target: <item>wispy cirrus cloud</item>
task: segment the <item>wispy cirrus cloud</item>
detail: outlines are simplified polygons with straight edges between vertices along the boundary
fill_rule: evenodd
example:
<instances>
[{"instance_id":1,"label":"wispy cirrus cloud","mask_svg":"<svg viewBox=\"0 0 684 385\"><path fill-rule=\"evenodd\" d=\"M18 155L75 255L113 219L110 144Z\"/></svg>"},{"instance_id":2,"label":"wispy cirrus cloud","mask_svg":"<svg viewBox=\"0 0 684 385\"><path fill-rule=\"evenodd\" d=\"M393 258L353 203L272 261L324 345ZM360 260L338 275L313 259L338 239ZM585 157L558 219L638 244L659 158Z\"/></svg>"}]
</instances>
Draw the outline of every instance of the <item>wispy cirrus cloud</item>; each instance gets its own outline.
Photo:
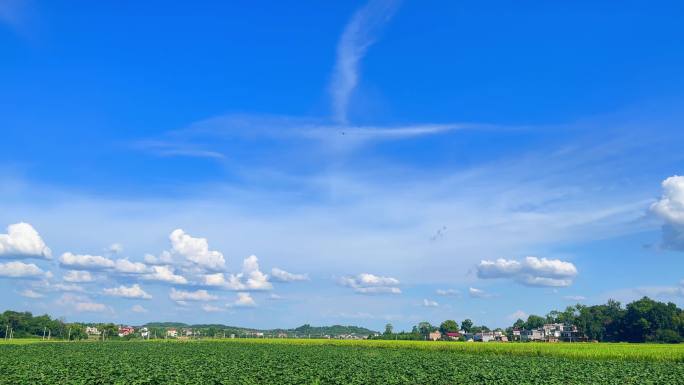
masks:
<instances>
[{"instance_id":1,"label":"wispy cirrus cloud","mask_svg":"<svg viewBox=\"0 0 684 385\"><path fill-rule=\"evenodd\" d=\"M358 83L359 75L359 65L369 48L377 39L378 35L391 18L398 8L399 1L391 0L372 0L355 12L345 27L337 46L337 59L330 89L335 120L340 123L346 124L348 120L348 111L349 100Z\"/></svg>"}]
</instances>

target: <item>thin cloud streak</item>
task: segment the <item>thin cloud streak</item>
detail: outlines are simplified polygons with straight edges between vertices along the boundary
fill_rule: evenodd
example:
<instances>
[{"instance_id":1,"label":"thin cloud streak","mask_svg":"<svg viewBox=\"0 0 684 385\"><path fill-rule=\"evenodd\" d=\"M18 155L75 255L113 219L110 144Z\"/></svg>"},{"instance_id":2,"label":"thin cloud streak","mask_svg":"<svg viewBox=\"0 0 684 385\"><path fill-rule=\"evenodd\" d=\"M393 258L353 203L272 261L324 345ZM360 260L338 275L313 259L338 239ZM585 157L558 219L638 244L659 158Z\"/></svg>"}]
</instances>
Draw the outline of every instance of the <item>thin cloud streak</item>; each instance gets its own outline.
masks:
<instances>
[{"instance_id":1,"label":"thin cloud streak","mask_svg":"<svg viewBox=\"0 0 684 385\"><path fill-rule=\"evenodd\" d=\"M400 1L390 0L372 0L357 11L346 26L337 47L337 60L330 89L332 98L332 105L335 121L342 124L346 124L348 120L348 111L349 100L358 83L359 73L359 64L365 55L368 49L376 40L377 36L396 11Z\"/></svg>"}]
</instances>

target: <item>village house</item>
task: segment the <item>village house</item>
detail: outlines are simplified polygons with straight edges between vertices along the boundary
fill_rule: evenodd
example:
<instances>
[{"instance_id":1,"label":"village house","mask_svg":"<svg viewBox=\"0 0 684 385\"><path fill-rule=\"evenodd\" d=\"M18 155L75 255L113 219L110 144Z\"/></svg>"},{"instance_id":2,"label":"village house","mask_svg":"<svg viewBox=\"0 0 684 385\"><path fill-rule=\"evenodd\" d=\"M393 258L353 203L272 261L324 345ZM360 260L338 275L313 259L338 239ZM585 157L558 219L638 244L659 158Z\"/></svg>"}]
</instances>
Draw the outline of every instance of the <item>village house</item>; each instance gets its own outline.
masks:
<instances>
[{"instance_id":1,"label":"village house","mask_svg":"<svg viewBox=\"0 0 684 385\"><path fill-rule=\"evenodd\" d=\"M96 327L92 326L87 326L85 332L89 335L100 335L101 333Z\"/></svg>"},{"instance_id":2,"label":"village house","mask_svg":"<svg viewBox=\"0 0 684 385\"><path fill-rule=\"evenodd\" d=\"M457 340L463 335L459 332L449 332L445 333L445 338L448 339L453 340Z\"/></svg>"},{"instance_id":3,"label":"village house","mask_svg":"<svg viewBox=\"0 0 684 385\"><path fill-rule=\"evenodd\" d=\"M119 327L118 334L119 337L122 337L127 336L134 333L135 331L136 330L132 327L128 326L124 327Z\"/></svg>"},{"instance_id":4,"label":"village house","mask_svg":"<svg viewBox=\"0 0 684 385\"><path fill-rule=\"evenodd\" d=\"M523 330L519 331L521 341L535 341L556 342L563 341L568 342L581 341L585 339L581 336L577 327L573 325L565 325L561 323L552 323L546 324L539 328L531 330ZM516 329L513 332L513 337L516 338Z\"/></svg>"},{"instance_id":5,"label":"village house","mask_svg":"<svg viewBox=\"0 0 684 385\"><path fill-rule=\"evenodd\" d=\"M442 338L442 335L440 331L433 331L435 332L430 332L428 336L428 340L436 341Z\"/></svg>"},{"instance_id":6,"label":"village house","mask_svg":"<svg viewBox=\"0 0 684 385\"><path fill-rule=\"evenodd\" d=\"M169 337L176 338L178 335L178 331L176 329L172 328L173 329L168 329L166 332L166 336Z\"/></svg>"},{"instance_id":7,"label":"village house","mask_svg":"<svg viewBox=\"0 0 684 385\"><path fill-rule=\"evenodd\" d=\"M149 338L150 332L149 334L149 329L146 327L144 327L139 330L139 331L142 338Z\"/></svg>"},{"instance_id":8,"label":"village house","mask_svg":"<svg viewBox=\"0 0 684 385\"><path fill-rule=\"evenodd\" d=\"M544 333L543 329L535 329L531 330L522 330L521 333L521 341L543 341L544 339Z\"/></svg>"}]
</instances>

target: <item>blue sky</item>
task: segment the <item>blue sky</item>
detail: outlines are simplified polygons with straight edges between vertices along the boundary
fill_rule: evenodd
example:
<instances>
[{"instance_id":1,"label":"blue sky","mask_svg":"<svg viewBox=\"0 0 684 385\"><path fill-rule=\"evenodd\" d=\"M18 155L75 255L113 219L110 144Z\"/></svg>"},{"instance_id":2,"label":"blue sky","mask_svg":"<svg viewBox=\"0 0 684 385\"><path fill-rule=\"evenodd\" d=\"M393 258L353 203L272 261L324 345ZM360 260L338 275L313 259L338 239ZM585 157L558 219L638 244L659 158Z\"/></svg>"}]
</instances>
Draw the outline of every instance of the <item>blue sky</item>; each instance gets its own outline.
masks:
<instances>
[{"instance_id":1,"label":"blue sky","mask_svg":"<svg viewBox=\"0 0 684 385\"><path fill-rule=\"evenodd\" d=\"M381 328L388 321L403 330L420 321L470 318L490 326L506 326L524 314L541 314L578 302L593 304L614 298L625 302L646 295L684 305L684 189L681 121L684 101L684 35L679 24L684 8L679 2L574 2L561 5L544 2L434 2L395 1L282 3L50 2L11 0L0 5L0 289L5 293L0 308L44 312L74 320L138 323L163 320L272 327L341 323Z\"/></svg>"}]
</instances>

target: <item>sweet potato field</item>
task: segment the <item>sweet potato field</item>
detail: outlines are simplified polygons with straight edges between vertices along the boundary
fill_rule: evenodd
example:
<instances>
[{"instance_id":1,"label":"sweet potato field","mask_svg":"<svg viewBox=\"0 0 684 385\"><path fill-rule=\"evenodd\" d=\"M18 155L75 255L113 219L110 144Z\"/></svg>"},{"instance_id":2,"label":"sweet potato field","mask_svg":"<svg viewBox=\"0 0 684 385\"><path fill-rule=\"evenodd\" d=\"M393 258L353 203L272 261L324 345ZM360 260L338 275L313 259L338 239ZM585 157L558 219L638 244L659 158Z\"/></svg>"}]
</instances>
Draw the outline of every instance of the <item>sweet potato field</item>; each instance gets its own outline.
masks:
<instances>
[{"instance_id":1,"label":"sweet potato field","mask_svg":"<svg viewBox=\"0 0 684 385\"><path fill-rule=\"evenodd\" d=\"M272 341L129 342L89 342L13 344L0 344L0 384L299 384L621 384L684 384L684 364L681 346L626 345L617 349L626 350L644 348L655 352L651 357L635 355L612 356L604 354L590 355L591 351L611 350L611 345L575 345L583 348L560 344L544 346L544 350L524 348L525 344L502 344L489 348L455 343L442 345L426 343L398 344L361 341L350 343L280 340ZM585 355L566 356L552 352L570 348L585 351ZM510 353L516 345L528 350Z\"/></svg>"}]
</instances>

